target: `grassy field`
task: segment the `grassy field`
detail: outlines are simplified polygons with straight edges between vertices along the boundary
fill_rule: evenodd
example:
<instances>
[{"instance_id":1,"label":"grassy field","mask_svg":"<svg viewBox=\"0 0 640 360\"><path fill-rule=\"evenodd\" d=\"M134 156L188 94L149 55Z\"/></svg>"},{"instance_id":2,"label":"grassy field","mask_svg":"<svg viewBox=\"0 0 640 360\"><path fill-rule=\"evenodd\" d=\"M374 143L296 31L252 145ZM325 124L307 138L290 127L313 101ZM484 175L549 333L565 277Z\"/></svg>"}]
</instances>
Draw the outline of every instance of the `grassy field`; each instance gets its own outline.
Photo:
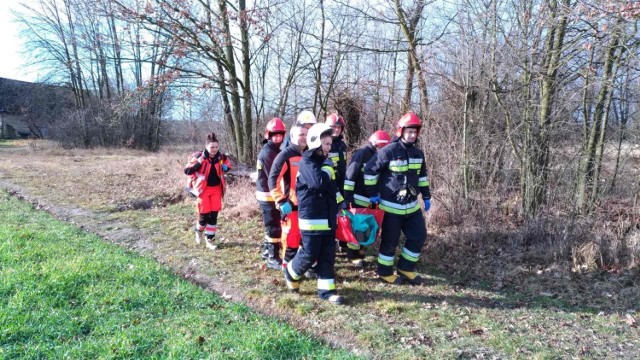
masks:
<instances>
[{"instance_id":1,"label":"grassy field","mask_svg":"<svg viewBox=\"0 0 640 360\"><path fill-rule=\"evenodd\" d=\"M345 307L334 307L316 298L314 282L303 282L300 294L287 294L280 272L265 269L257 251L263 235L252 187L241 179L229 187L219 220L218 251L211 252L193 242L194 209L190 200L183 197L184 174L180 173L190 150L173 149L154 154L121 149L65 150L46 143L30 146L24 142L0 143L0 185L25 200L112 242L122 244L156 260L197 284L239 301L262 313L275 316L326 341L368 358L412 359L417 358L508 358L520 359L543 358L634 358L640 354L639 306L640 302L640 277L636 269L579 273L569 271L570 255L560 254L556 264L537 262L532 252L517 246L519 233L493 227L452 226L448 228L428 227L429 235L418 269L428 280L426 287L387 286L376 282L374 268L354 269L342 258L336 264L338 289L349 300ZM375 261L375 248L368 248L368 261Z\"/></svg>"},{"instance_id":2,"label":"grassy field","mask_svg":"<svg viewBox=\"0 0 640 360\"><path fill-rule=\"evenodd\" d=\"M346 352L334 350L278 321L255 313L242 304L231 303L176 276L156 262L107 243L73 226L63 223L3 193L0 197L0 283L0 357L9 359L20 358L124 358L236 358L240 359L315 358L356 358Z\"/></svg>"}]
</instances>

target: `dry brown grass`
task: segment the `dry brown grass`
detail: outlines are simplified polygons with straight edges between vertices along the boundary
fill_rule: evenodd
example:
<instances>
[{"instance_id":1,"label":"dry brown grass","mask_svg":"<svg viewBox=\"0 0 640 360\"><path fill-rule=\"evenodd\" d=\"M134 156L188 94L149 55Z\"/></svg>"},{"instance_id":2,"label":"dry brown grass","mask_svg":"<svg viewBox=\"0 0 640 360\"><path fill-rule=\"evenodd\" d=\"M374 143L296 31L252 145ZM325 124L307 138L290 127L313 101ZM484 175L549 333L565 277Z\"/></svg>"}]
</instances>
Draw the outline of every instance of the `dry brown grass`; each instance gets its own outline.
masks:
<instances>
[{"instance_id":1,"label":"dry brown grass","mask_svg":"<svg viewBox=\"0 0 640 360\"><path fill-rule=\"evenodd\" d=\"M238 179L229 186L220 216L219 249L214 253L194 245L192 228L195 218L192 200L184 197L185 178L182 169L192 149L181 148L156 154L120 149L64 150L45 143L33 151L26 144L0 148L0 173L9 183L18 185L34 198L43 202L85 210L86 222L76 217L72 221L113 241L125 244L152 255L188 279L245 302L266 313L276 315L334 343L374 356L384 353L393 358L459 357L462 351L501 357L527 358L540 352L550 357L579 356L573 349L591 344L564 332L569 329L556 324L571 322L574 328L607 329L600 342L619 343L640 338L636 327L613 331L583 313L604 312L614 322L618 312L634 310L640 298L635 269L604 270L599 266L592 272L571 272L571 268L592 262L606 242L598 242L590 230L591 221L579 221L573 225L551 219L525 225L500 220L511 217L504 211L513 204L502 205L485 192L469 204L456 205L463 218L452 218L441 214L445 209L435 202L430 218L428 243L418 270L427 278L429 285L421 287L388 287L375 281L374 266L359 271L340 258L336 264L338 287L349 300L349 307L335 308L315 298L315 282L303 282L301 295L286 294L280 273L266 270L259 256L258 246L263 234L253 188L246 179ZM635 249L631 262L637 262L640 230L623 228L609 233L613 236L624 229L625 240L616 247ZM531 325L549 330L535 335L542 343L531 348ZM150 201L150 208L135 208L136 201ZM627 352L640 351L640 344L631 343ZM369 248L368 261L375 261L375 249ZM634 221L621 213L617 220ZM554 340L563 346L549 346ZM605 264L608 255L601 250ZM603 298L602 293L617 295ZM605 349L594 354L608 354Z\"/></svg>"}]
</instances>

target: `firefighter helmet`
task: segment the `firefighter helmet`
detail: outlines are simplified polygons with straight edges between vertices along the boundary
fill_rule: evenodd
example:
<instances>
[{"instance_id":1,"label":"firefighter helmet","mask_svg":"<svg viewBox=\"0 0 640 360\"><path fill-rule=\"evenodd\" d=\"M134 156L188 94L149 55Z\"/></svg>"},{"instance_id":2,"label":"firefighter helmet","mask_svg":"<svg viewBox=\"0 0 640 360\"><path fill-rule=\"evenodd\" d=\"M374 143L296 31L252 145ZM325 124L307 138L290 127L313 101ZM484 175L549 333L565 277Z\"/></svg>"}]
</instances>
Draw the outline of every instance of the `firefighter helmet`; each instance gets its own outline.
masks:
<instances>
[{"instance_id":1,"label":"firefighter helmet","mask_svg":"<svg viewBox=\"0 0 640 360\"><path fill-rule=\"evenodd\" d=\"M368 140L373 146L378 146L382 147L388 144L391 140L391 139L388 133L382 130L378 130L371 135Z\"/></svg>"},{"instance_id":2,"label":"firefighter helmet","mask_svg":"<svg viewBox=\"0 0 640 360\"><path fill-rule=\"evenodd\" d=\"M340 126L344 128L345 126L345 122L343 117L341 116L336 112L327 116L325 123L326 124L333 127L334 126Z\"/></svg>"},{"instance_id":3,"label":"firefighter helmet","mask_svg":"<svg viewBox=\"0 0 640 360\"><path fill-rule=\"evenodd\" d=\"M396 136L402 137L402 133L404 128L415 128L419 131L422 125L420 120L417 115L412 112L408 112L400 118L397 124L396 131Z\"/></svg>"},{"instance_id":4,"label":"firefighter helmet","mask_svg":"<svg viewBox=\"0 0 640 360\"><path fill-rule=\"evenodd\" d=\"M286 127L283 122L280 118L273 118L268 122L266 127L265 130L264 137L267 141L272 136L270 135L279 133L284 134L286 133Z\"/></svg>"},{"instance_id":5,"label":"firefighter helmet","mask_svg":"<svg viewBox=\"0 0 640 360\"><path fill-rule=\"evenodd\" d=\"M313 150L321 147L321 141L323 136L326 135L330 136L332 132L332 128L329 125L320 123L321 124L314 124L309 130L307 136L307 145L310 150Z\"/></svg>"},{"instance_id":6,"label":"firefighter helmet","mask_svg":"<svg viewBox=\"0 0 640 360\"><path fill-rule=\"evenodd\" d=\"M315 115L310 111L306 110L304 111L303 111L298 115L296 123L299 125L315 124L317 123Z\"/></svg>"}]
</instances>

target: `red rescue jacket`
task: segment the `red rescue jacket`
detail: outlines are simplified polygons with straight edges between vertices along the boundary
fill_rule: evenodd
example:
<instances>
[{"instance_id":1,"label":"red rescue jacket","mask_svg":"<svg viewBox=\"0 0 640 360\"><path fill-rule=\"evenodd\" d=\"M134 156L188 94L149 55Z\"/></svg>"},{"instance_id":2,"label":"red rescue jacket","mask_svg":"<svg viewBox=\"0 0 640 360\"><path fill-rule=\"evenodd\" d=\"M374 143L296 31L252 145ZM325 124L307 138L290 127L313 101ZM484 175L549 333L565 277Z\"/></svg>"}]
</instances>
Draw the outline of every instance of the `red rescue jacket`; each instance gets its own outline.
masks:
<instances>
[{"instance_id":1,"label":"red rescue jacket","mask_svg":"<svg viewBox=\"0 0 640 360\"><path fill-rule=\"evenodd\" d=\"M189 172L195 168L197 168L196 172L189 173L188 187L194 195L198 195L202 193L207 185L207 179L212 169L213 168L220 179L220 184L222 192L222 196L224 196L225 190L225 183L222 166L223 164L227 166L228 170L231 170L232 166L227 155L218 152L213 159L206 157L201 164L198 163L198 159L202 154L201 150L193 154L185 168L185 173Z\"/></svg>"}]
</instances>

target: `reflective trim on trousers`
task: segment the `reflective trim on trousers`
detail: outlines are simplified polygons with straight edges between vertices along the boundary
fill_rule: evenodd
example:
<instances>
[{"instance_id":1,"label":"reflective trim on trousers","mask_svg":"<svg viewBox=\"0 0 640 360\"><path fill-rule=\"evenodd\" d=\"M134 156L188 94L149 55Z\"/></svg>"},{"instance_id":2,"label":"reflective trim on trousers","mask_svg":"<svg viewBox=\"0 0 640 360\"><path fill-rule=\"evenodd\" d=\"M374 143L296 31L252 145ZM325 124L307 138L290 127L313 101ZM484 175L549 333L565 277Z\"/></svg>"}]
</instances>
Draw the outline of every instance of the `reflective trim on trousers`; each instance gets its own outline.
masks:
<instances>
[{"instance_id":1,"label":"reflective trim on trousers","mask_svg":"<svg viewBox=\"0 0 640 360\"><path fill-rule=\"evenodd\" d=\"M299 280L302 276L302 275L297 274L293 271L292 266L287 266L285 269L291 277L292 278L295 280Z\"/></svg>"},{"instance_id":2,"label":"reflective trim on trousers","mask_svg":"<svg viewBox=\"0 0 640 360\"><path fill-rule=\"evenodd\" d=\"M393 266L394 262L394 257L392 256L388 256L381 254L379 254L378 259L378 263L379 263L386 266Z\"/></svg>"},{"instance_id":3,"label":"reflective trim on trousers","mask_svg":"<svg viewBox=\"0 0 640 360\"><path fill-rule=\"evenodd\" d=\"M335 290L336 288L335 284L334 279L318 279L318 289L321 290Z\"/></svg>"},{"instance_id":4,"label":"reflective trim on trousers","mask_svg":"<svg viewBox=\"0 0 640 360\"><path fill-rule=\"evenodd\" d=\"M405 247L403 247L402 251L401 256L407 260L413 262L417 262L419 259L419 253L412 252Z\"/></svg>"}]
</instances>

